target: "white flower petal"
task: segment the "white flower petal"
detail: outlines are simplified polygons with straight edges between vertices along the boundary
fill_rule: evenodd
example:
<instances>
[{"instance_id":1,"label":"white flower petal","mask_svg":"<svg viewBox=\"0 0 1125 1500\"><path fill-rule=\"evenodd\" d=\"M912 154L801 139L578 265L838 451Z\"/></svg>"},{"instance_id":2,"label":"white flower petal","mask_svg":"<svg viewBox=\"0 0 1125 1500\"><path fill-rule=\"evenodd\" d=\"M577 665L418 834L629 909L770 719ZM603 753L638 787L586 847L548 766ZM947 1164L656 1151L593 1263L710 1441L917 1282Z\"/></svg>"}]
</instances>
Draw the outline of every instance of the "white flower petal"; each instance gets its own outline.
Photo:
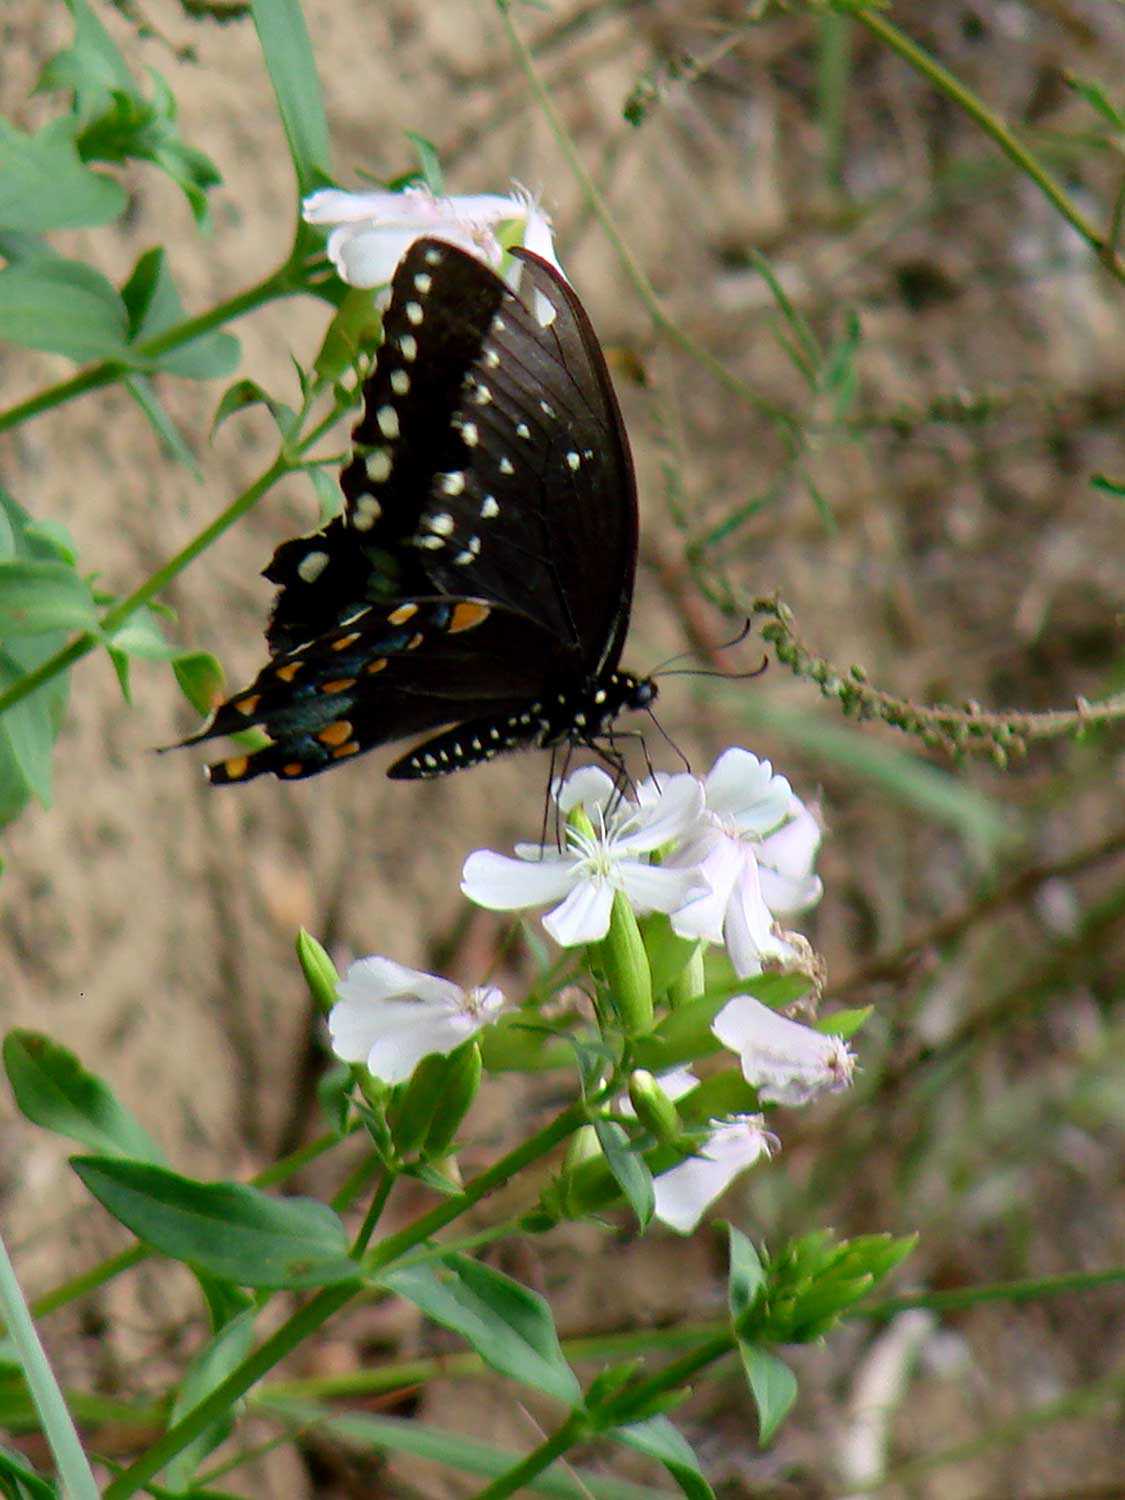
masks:
<instances>
[{"instance_id":1,"label":"white flower petal","mask_svg":"<svg viewBox=\"0 0 1125 1500\"><path fill-rule=\"evenodd\" d=\"M764 1102L792 1105L804 1104L823 1091L835 1092L849 1086L854 1070L854 1058L840 1038L828 1036L781 1016L751 996L737 996L717 1014L710 1030L724 1045L739 1054L744 1077Z\"/></svg>"},{"instance_id":2,"label":"white flower petal","mask_svg":"<svg viewBox=\"0 0 1125 1500\"><path fill-rule=\"evenodd\" d=\"M538 863L523 859L513 859L488 850L471 853L463 866L461 890L473 903L491 910L518 910L558 900L569 892L578 876L575 860L544 859Z\"/></svg>"},{"instance_id":3,"label":"white flower petal","mask_svg":"<svg viewBox=\"0 0 1125 1500\"><path fill-rule=\"evenodd\" d=\"M544 927L561 946L568 947L581 945L604 938L609 928L614 890L606 879L596 877L580 880L563 903L542 919Z\"/></svg>"},{"instance_id":4,"label":"white flower petal","mask_svg":"<svg viewBox=\"0 0 1125 1500\"><path fill-rule=\"evenodd\" d=\"M665 867L690 867L689 861L696 859L695 868L705 883L705 892L672 914L672 929L681 937L702 938L715 943L722 942L726 911L746 854L739 841L715 830L708 830L707 834L676 851Z\"/></svg>"},{"instance_id":5,"label":"white flower petal","mask_svg":"<svg viewBox=\"0 0 1125 1500\"><path fill-rule=\"evenodd\" d=\"M621 860L616 869L620 887L637 913L642 915L654 911L670 913L681 907L697 893L705 890L705 884L696 871L670 869L663 866L653 866L630 860Z\"/></svg>"},{"instance_id":6,"label":"white flower petal","mask_svg":"<svg viewBox=\"0 0 1125 1500\"><path fill-rule=\"evenodd\" d=\"M461 1004L462 994L461 988L447 980L400 964L383 956L372 956L352 962L336 989L341 1000L369 1003L413 996L430 1004L455 1008Z\"/></svg>"},{"instance_id":7,"label":"white flower petal","mask_svg":"<svg viewBox=\"0 0 1125 1500\"><path fill-rule=\"evenodd\" d=\"M814 813L793 796L790 804L788 821L762 841L759 851L763 894L769 907L775 914L788 916L804 910L819 899L822 889L820 881L812 872L821 837L821 828Z\"/></svg>"},{"instance_id":8,"label":"white flower petal","mask_svg":"<svg viewBox=\"0 0 1125 1500\"><path fill-rule=\"evenodd\" d=\"M669 777L656 801L639 808L629 805L629 829L614 837L615 846L622 850L646 852L687 836L698 826L703 810L703 788L696 778L685 773Z\"/></svg>"},{"instance_id":9,"label":"white flower petal","mask_svg":"<svg viewBox=\"0 0 1125 1500\"><path fill-rule=\"evenodd\" d=\"M748 751L735 747L723 752L706 778L705 786L708 809L724 820L730 820L742 833L763 834L784 820L793 793L787 779L773 773L770 762L760 760Z\"/></svg>"},{"instance_id":10,"label":"white flower petal","mask_svg":"<svg viewBox=\"0 0 1125 1500\"><path fill-rule=\"evenodd\" d=\"M772 916L762 897L756 861L750 858L742 864L727 906L724 923L724 939L729 957L736 973L742 977L760 972L762 958L780 959L790 956L791 951L785 943L774 934Z\"/></svg>"},{"instance_id":11,"label":"white flower petal","mask_svg":"<svg viewBox=\"0 0 1125 1500\"><path fill-rule=\"evenodd\" d=\"M608 807L613 799L615 791L614 783L604 769L594 766L585 766L572 773L556 790L557 805L564 816L581 804L587 811Z\"/></svg>"},{"instance_id":12,"label":"white flower petal","mask_svg":"<svg viewBox=\"0 0 1125 1500\"><path fill-rule=\"evenodd\" d=\"M776 1139L765 1131L762 1116L749 1116L728 1124L718 1126L699 1155L687 1158L655 1179L655 1216L681 1234L691 1234L710 1207L739 1175L757 1162L763 1154L769 1155Z\"/></svg>"}]
</instances>

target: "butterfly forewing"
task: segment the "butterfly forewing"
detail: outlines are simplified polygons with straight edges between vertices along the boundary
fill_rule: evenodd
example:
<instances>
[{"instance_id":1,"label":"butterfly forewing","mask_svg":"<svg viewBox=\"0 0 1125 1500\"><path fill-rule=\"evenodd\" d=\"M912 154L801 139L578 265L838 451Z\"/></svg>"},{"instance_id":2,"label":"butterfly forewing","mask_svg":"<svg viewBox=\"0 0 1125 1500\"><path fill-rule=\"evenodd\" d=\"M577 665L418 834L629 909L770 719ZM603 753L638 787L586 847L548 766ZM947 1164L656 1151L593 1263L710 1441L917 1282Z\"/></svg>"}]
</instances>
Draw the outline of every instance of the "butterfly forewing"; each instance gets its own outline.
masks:
<instances>
[{"instance_id":1,"label":"butterfly forewing","mask_svg":"<svg viewBox=\"0 0 1125 1500\"><path fill-rule=\"evenodd\" d=\"M605 361L580 302L554 267L523 250L519 297L478 259L441 240L414 243L395 272L381 346L364 387L364 414L354 432L355 452L340 476L346 511L321 532L280 546L265 574L280 586L268 632L271 660L250 687L224 704L197 740L261 724L274 744L213 768L215 781L247 780L265 770L295 780L402 736L455 726L394 763L392 776L438 775L519 745L588 737L605 703L620 708L630 693L614 675L628 623L637 548L636 492L628 447Z\"/></svg>"}]
</instances>

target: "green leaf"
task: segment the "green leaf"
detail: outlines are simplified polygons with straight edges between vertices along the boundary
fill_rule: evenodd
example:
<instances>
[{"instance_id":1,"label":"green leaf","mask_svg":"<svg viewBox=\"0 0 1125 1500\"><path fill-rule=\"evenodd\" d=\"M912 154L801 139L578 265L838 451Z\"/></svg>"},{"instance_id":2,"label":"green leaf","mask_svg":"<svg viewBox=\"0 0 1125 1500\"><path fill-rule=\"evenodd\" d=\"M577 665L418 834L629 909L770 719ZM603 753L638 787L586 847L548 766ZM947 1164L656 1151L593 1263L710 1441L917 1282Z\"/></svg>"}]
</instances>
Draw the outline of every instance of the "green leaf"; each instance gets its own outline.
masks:
<instances>
[{"instance_id":1,"label":"green leaf","mask_svg":"<svg viewBox=\"0 0 1125 1500\"><path fill-rule=\"evenodd\" d=\"M730 1269L728 1299L732 1320L736 1329L757 1304L767 1285L766 1271L752 1242L733 1225L728 1224Z\"/></svg>"},{"instance_id":2,"label":"green leaf","mask_svg":"<svg viewBox=\"0 0 1125 1500\"><path fill-rule=\"evenodd\" d=\"M593 1123L599 1144L614 1177L634 1212L643 1232L651 1220L656 1204L652 1177L642 1157L632 1149L627 1132L620 1125L602 1118L596 1118Z\"/></svg>"},{"instance_id":3,"label":"green leaf","mask_svg":"<svg viewBox=\"0 0 1125 1500\"><path fill-rule=\"evenodd\" d=\"M318 512L317 529L323 529L334 518L342 513L344 506L343 495L334 472L330 474L320 467L311 467L305 470L316 494L318 502Z\"/></svg>"},{"instance_id":4,"label":"green leaf","mask_svg":"<svg viewBox=\"0 0 1125 1500\"><path fill-rule=\"evenodd\" d=\"M275 1199L254 1188L229 1182L202 1183L153 1165L94 1157L70 1160L83 1183L103 1207L145 1243L175 1259L201 1267L215 1276L247 1287L313 1287L357 1277L359 1266L346 1255L347 1239L342 1221L326 1205L304 1198Z\"/></svg>"},{"instance_id":5,"label":"green leaf","mask_svg":"<svg viewBox=\"0 0 1125 1500\"><path fill-rule=\"evenodd\" d=\"M1090 482L1092 487L1117 499L1125 499L1125 482L1114 481L1101 474L1093 475Z\"/></svg>"},{"instance_id":6,"label":"green leaf","mask_svg":"<svg viewBox=\"0 0 1125 1500\"><path fill-rule=\"evenodd\" d=\"M404 132L417 152L422 178L426 186L435 197L444 197L446 193L445 181L436 146L426 137L409 129Z\"/></svg>"},{"instance_id":7,"label":"green leaf","mask_svg":"<svg viewBox=\"0 0 1125 1500\"><path fill-rule=\"evenodd\" d=\"M295 429L298 415L287 405L273 398L258 382L244 378L232 384L224 393L219 402L212 422L210 435L213 440L219 429L230 416L256 405L264 405L272 416L283 438L287 438Z\"/></svg>"},{"instance_id":8,"label":"green leaf","mask_svg":"<svg viewBox=\"0 0 1125 1500\"><path fill-rule=\"evenodd\" d=\"M185 320L185 313L163 249L158 247L147 252L139 258L121 292L121 299L127 311L130 343L137 344L149 342ZM237 339L225 333L212 332L146 360L148 367L187 378L204 380L226 377L238 366L241 348Z\"/></svg>"},{"instance_id":9,"label":"green leaf","mask_svg":"<svg viewBox=\"0 0 1125 1500\"><path fill-rule=\"evenodd\" d=\"M149 423L157 437L165 454L173 460L189 470L199 483L203 481L203 473L192 451L160 401L150 380L139 374L132 374L125 377L123 385Z\"/></svg>"},{"instance_id":10,"label":"green leaf","mask_svg":"<svg viewBox=\"0 0 1125 1500\"><path fill-rule=\"evenodd\" d=\"M41 1033L19 1029L8 1032L3 1043L3 1062L17 1105L25 1117L35 1124L79 1142L101 1154L155 1163L165 1160L161 1150L133 1115L118 1101L106 1083L85 1069L76 1055Z\"/></svg>"},{"instance_id":11,"label":"green leaf","mask_svg":"<svg viewBox=\"0 0 1125 1500\"><path fill-rule=\"evenodd\" d=\"M856 1035L866 1023L874 1009L873 1005L857 1008L843 1009L818 1017L814 1024L814 1029L826 1035L835 1036L847 1040Z\"/></svg>"},{"instance_id":12,"label":"green leaf","mask_svg":"<svg viewBox=\"0 0 1125 1500\"><path fill-rule=\"evenodd\" d=\"M581 1397L579 1382L563 1356L549 1306L543 1299L504 1274L462 1255L444 1256L439 1267L414 1266L380 1275L378 1282L416 1305L427 1317L463 1337L492 1369L518 1382L538 1389L571 1406Z\"/></svg>"},{"instance_id":13,"label":"green leaf","mask_svg":"<svg viewBox=\"0 0 1125 1500\"><path fill-rule=\"evenodd\" d=\"M251 0L252 13L263 55L277 101L300 191L303 195L327 179L330 161L329 134L309 36L300 0Z\"/></svg>"},{"instance_id":14,"label":"green leaf","mask_svg":"<svg viewBox=\"0 0 1125 1500\"><path fill-rule=\"evenodd\" d=\"M1070 72L1064 72L1063 76L1067 85L1082 98L1116 131L1125 133L1125 114L1111 102L1103 85L1093 80L1083 79Z\"/></svg>"},{"instance_id":15,"label":"green leaf","mask_svg":"<svg viewBox=\"0 0 1125 1500\"><path fill-rule=\"evenodd\" d=\"M72 117L62 117L52 121L33 136L26 135L0 118L0 226L33 233L106 224L123 213L129 201L123 189L108 176L91 170L81 162L74 138L79 123Z\"/></svg>"},{"instance_id":16,"label":"green leaf","mask_svg":"<svg viewBox=\"0 0 1125 1500\"><path fill-rule=\"evenodd\" d=\"M764 1348L739 1339L738 1346L744 1371L758 1412L759 1422L759 1442L762 1447L768 1444L794 1403L798 1392L796 1377L782 1360Z\"/></svg>"},{"instance_id":17,"label":"green leaf","mask_svg":"<svg viewBox=\"0 0 1125 1500\"><path fill-rule=\"evenodd\" d=\"M173 671L182 692L200 715L210 714L224 699L225 675L219 662L210 652L189 652L175 657Z\"/></svg>"},{"instance_id":18,"label":"green leaf","mask_svg":"<svg viewBox=\"0 0 1125 1500\"><path fill-rule=\"evenodd\" d=\"M313 366L314 373L325 381L335 381L352 369L363 354L379 347L382 334L382 316L375 304L374 294L369 288L346 288L326 331Z\"/></svg>"},{"instance_id":19,"label":"green leaf","mask_svg":"<svg viewBox=\"0 0 1125 1500\"><path fill-rule=\"evenodd\" d=\"M54 1486L41 1479L22 1456L7 1449L0 1448L0 1488L7 1500L49 1500L58 1500L58 1493Z\"/></svg>"},{"instance_id":20,"label":"green leaf","mask_svg":"<svg viewBox=\"0 0 1125 1500\"><path fill-rule=\"evenodd\" d=\"M655 1416L643 1422L619 1429L611 1435L618 1441L660 1462L668 1471L679 1486L682 1493L692 1500L714 1500L714 1492L702 1474L698 1459L688 1442L667 1417Z\"/></svg>"},{"instance_id":21,"label":"green leaf","mask_svg":"<svg viewBox=\"0 0 1125 1500\"><path fill-rule=\"evenodd\" d=\"M38 80L37 92L65 89L73 91L77 115L87 120L101 108L107 95L114 89L129 89L132 84L132 78L125 60L100 21L85 0L64 0L74 19L75 29L73 45L55 55L45 66Z\"/></svg>"},{"instance_id":22,"label":"green leaf","mask_svg":"<svg viewBox=\"0 0 1125 1500\"><path fill-rule=\"evenodd\" d=\"M126 344L127 322L124 305L112 285L92 267L59 257L42 257L13 264L0 271L0 339L27 347L62 354L78 362L110 360L128 363L133 359Z\"/></svg>"},{"instance_id":23,"label":"green leaf","mask_svg":"<svg viewBox=\"0 0 1125 1500\"><path fill-rule=\"evenodd\" d=\"M250 1354L257 1308L253 1307L225 1325L189 1363L169 1414L168 1427L173 1427L203 1401ZM163 1472L163 1485L174 1491L187 1489L203 1459L229 1435L234 1425L234 1413L229 1409L223 1416L209 1425L176 1455Z\"/></svg>"},{"instance_id":24,"label":"green leaf","mask_svg":"<svg viewBox=\"0 0 1125 1500\"><path fill-rule=\"evenodd\" d=\"M99 633L99 616L89 586L70 564L59 561L11 561L0 563L0 638L9 643L12 638L62 630Z\"/></svg>"}]
</instances>

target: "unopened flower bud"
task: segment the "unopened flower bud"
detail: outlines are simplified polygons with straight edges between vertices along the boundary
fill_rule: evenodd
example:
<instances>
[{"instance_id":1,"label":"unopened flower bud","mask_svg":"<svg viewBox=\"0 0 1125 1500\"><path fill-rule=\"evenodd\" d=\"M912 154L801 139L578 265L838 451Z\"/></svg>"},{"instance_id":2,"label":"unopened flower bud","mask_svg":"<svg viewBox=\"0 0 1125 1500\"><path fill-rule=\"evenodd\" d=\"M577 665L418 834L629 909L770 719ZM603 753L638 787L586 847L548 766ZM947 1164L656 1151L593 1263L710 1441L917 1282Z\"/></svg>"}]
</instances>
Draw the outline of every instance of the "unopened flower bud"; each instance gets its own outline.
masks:
<instances>
[{"instance_id":1,"label":"unopened flower bud","mask_svg":"<svg viewBox=\"0 0 1125 1500\"><path fill-rule=\"evenodd\" d=\"M623 892L616 891L614 898L608 934L596 947L597 962L604 975L609 997L626 1037L646 1036L653 1026L653 997L650 968L634 912Z\"/></svg>"},{"instance_id":2,"label":"unopened flower bud","mask_svg":"<svg viewBox=\"0 0 1125 1500\"><path fill-rule=\"evenodd\" d=\"M650 1072L637 1068L630 1077L628 1087L629 1098L638 1120L662 1143L673 1144L683 1136L683 1126L674 1104Z\"/></svg>"},{"instance_id":3,"label":"unopened flower bud","mask_svg":"<svg viewBox=\"0 0 1125 1500\"><path fill-rule=\"evenodd\" d=\"M316 1004L325 1011L330 1011L337 1001L338 974L325 948L303 928L298 931L296 942L297 956L310 992Z\"/></svg>"},{"instance_id":4,"label":"unopened flower bud","mask_svg":"<svg viewBox=\"0 0 1125 1500\"><path fill-rule=\"evenodd\" d=\"M475 1040L455 1051L447 1060L445 1079L437 1100L428 1134L425 1140L425 1155L437 1158L447 1153L478 1091L482 1075L482 1064L479 1044Z\"/></svg>"}]
</instances>

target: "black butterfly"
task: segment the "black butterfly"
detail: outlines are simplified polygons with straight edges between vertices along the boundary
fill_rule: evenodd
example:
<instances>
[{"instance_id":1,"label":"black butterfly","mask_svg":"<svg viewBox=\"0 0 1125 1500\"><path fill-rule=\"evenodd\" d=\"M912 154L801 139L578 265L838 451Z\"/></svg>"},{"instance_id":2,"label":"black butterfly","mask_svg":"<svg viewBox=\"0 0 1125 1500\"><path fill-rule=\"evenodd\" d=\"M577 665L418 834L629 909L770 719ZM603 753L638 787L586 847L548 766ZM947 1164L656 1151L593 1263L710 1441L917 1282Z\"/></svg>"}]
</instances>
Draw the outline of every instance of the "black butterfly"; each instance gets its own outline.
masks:
<instances>
[{"instance_id":1,"label":"black butterfly","mask_svg":"<svg viewBox=\"0 0 1125 1500\"><path fill-rule=\"evenodd\" d=\"M341 474L346 510L318 534L289 541L278 549L264 575L280 586L266 637L272 658L249 687L225 702L191 743L261 725L273 742L262 750L234 756L208 768L213 784L242 782L268 771L284 779L302 779L385 742L449 726L395 762L387 774L401 780L439 776L516 748L582 744L597 749L623 707L644 708L656 697L655 683L617 670L628 626L637 554L637 504L631 456L610 377L590 321L570 286L550 264L520 249L522 297L475 257L441 240L423 239L414 244L396 269L382 343L364 390L364 415L354 432L354 455Z\"/></svg>"}]
</instances>

